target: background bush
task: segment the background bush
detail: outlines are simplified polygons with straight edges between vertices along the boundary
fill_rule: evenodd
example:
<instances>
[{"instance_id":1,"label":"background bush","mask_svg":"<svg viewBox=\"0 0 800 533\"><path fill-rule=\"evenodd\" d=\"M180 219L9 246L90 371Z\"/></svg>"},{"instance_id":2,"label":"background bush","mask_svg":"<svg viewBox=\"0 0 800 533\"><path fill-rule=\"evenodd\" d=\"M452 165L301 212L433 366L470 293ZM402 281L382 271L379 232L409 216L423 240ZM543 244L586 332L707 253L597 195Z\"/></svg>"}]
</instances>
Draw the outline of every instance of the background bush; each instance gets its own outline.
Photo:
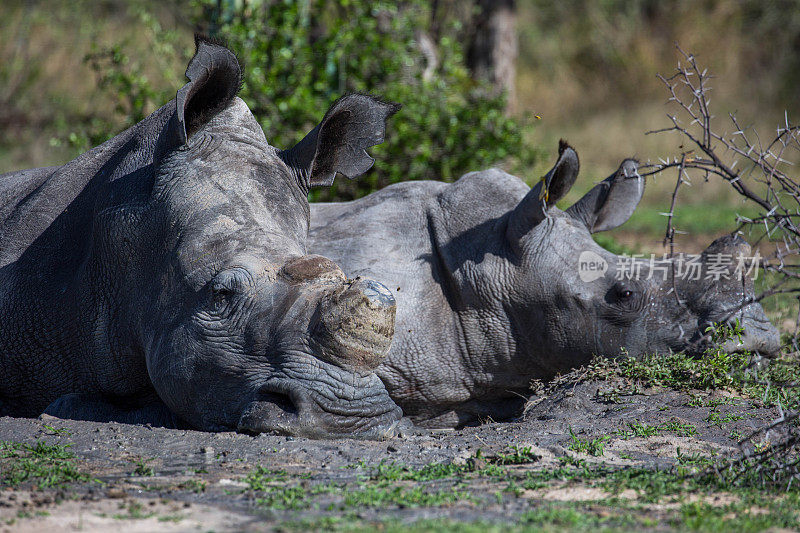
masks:
<instances>
[{"instance_id":1,"label":"background bush","mask_svg":"<svg viewBox=\"0 0 800 533\"><path fill-rule=\"evenodd\" d=\"M367 175L357 180L338 179L332 188L312 191L316 200L352 200L394 182L423 179L454 180L468 171L504 163L515 167L532 165L537 152L524 142L525 118L506 116L504 95L494 93L488 86L471 78L465 66L462 46L454 36L462 28L459 20L448 20L438 34L435 65L429 65L418 41L432 19L428 2L417 0L400 3L363 0L252 1L248 2L194 0L186 11L197 28L228 43L245 66L245 81L240 94L261 124L271 145L281 148L291 147L313 128L333 101L346 92L366 92L403 105L402 110L389 121L386 142L370 151L377 161ZM112 120L91 119L83 129L70 133L69 140L76 147L85 150L144 118L155 106L172 98L182 81L159 91L144 73L142 64L126 52L125 42L93 51L85 59L97 75L100 86L117 100ZM153 44L153 53L163 56L187 55L176 45L176 35L161 28L157 20L143 8L134 8Z\"/></svg>"}]
</instances>

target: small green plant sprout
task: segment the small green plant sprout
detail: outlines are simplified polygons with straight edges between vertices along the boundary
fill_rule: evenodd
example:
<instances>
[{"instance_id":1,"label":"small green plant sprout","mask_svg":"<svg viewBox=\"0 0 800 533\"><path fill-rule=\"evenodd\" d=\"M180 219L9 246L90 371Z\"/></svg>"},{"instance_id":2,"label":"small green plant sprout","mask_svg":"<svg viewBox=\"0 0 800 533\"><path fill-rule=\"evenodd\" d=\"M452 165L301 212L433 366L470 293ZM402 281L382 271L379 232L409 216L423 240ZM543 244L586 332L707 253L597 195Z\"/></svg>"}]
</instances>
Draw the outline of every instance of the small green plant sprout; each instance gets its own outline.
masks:
<instances>
[{"instance_id":1,"label":"small green plant sprout","mask_svg":"<svg viewBox=\"0 0 800 533\"><path fill-rule=\"evenodd\" d=\"M593 456L600 456L604 455L604 450L605 446L611 437L606 435L592 439L582 439L577 436L570 426L569 431L571 441L568 448L574 451Z\"/></svg>"},{"instance_id":2,"label":"small green plant sprout","mask_svg":"<svg viewBox=\"0 0 800 533\"><path fill-rule=\"evenodd\" d=\"M252 472L248 474L244 481L248 484L250 490L257 491L265 491L270 490L274 487L275 483L279 481L284 482L287 478L287 473L282 470L271 470L259 465Z\"/></svg>"},{"instance_id":3,"label":"small green plant sprout","mask_svg":"<svg viewBox=\"0 0 800 533\"><path fill-rule=\"evenodd\" d=\"M742 335L744 334L744 330L737 317L733 324L723 323L715 323L705 329L705 333L709 335L714 344L721 344L727 341L736 339L740 344L742 341Z\"/></svg>"},{"instance_id":4,"label":"small green plant sprout","mask_svg":"<svg viewBox=\"0 0 800 533\"><path fill-rule=\"evenodd\" d=\"M45 424L43 428L48 435L71 436L72 432L65 428L56 428L53 426Z\"/></svg>"},{"instance_id":5,"label":"small green plant sprout","mask_svg":"<svg viewBox=\"0 0 800 533\"><path fill-rule=\"evenodd\" d=\"M408 508L423 507L439 507L473 499L470 493L455 488L427 491L421 486L411 486L391 485L387 486L379 485L364 485L357 489L346 492L342 503L343 507L370 507L383 509L391 505Z\"/></svg>"},{"instance_id":6,"label":"small green plant sprout","mask_svg":"<svg viewBox=\"0 0 800 533\"><path fill-rule=\"evenodd\" d=\"M721 428L730 423L738 420L742 420L745 416L731 414L727 414L722 417L716 409L712 409L706 419L706 421L712 424Z\"/></svg>"},{"instance_id":7,"label":"small green plant sprout","mask_svg":"<svg viewBox=\"0 0 800 533\"><path fill-rule=\"evenodd\" d=\"M691 453L691 454L682 452L679 446L676 449L676 458L679 465L698 467L706 467L714 464L714 456L703 455L699 453Z\"/></svg>"},{"instance_id":8,"label":"small green plant sprout","mask_svg":"<svg viewBox=\"0 0 800 533\"><path fill-rule=\"evenodd\" d=\"M587 468L587 463L585 459L580 458L576 458L568 455L564 455L557 458L562 466L573 466L577 468Z\"/></svg>"},{"instance_id":9,"label":"small green plant sprout","mask_svg":"<svg viewBox=\"0 0 800 533\"><path fill-rule=\"evenodd\" d=\"M296 510L306 508L310 505L307 490L301 486L279 487L276 486L264 492L263 497L256 499L257 505L267 508L283 510L288 509Z\"/></svg>"},{"instance_id":10,"label":"small green plant sprout","mask_svg":"<svg viewBox=\"0 0 800 533\"><path fill-rule=\"evenodd\" d=\"M743 440L744 439L744 435L740 432L739 431L734 429L730 431L729 438L732 440L739 442Z\"/></svg>"},{"instance_id":11,"label":"small green plant sprout","mask_svg":"<svg viewBox=\"0 0 800 533\"><path fill-rule=\"evenodd\" d=\"M764 452L771 447L771 443L772 442L767 439L757 442L753 443L755 453L759 454Z\"/></svg>"},{"instance_id":12,"label":"small green plant sprout","mask_svg":"<svg viewBox=\"0 0 800 533\"><path fill-rule=\"evenodd\" d=\"M510 449L512 453L499 453L492 462L499 465L512 465L527 464L535 462L541 459L541 456L533 452L532 448L529 446L518 447L513 445Z\"/></svg>"},{"instance_id":13,"label":"small green plant sprout","mask_svg":"<svg viewBox=\"0 0 800 533\"><path fill-rule=\"evenodd\" d=\"M146 511L144 506L141 502L133 501L126 505L120 506L128 512L126 513L119 513L112 515L112 518L119 520L140 520L149 518L155 516L155 513Z\"/></svg>"},{"instance_id":14,"label":"small green plant sprout","mask_svg":"<svg viewBox=\"0 0 800 533\"><path fill-rule=\"evenodd\" d=\"M176 487L181 490L190 491L197 494L201 493L205 491L207 486L207 482L205 481L193 479L190 479L183 482L179 483Z\"/></svg>"},{"instance_id":15,"label":"small green plant sprout","mask_svg":"<svg viewBox=\"0 0 800 533\"><path fill-rule=\"evenodd\" d=\"M646 438L658 435L664 432L670 432L680 436L687 437L697 435L697 428L691 424L682 422L676 419L671 420L654 425L637 422L627 422L627 429L620 429L615 432L616 435L626 440L633 438Z\"/></svg>"},{"instance_id":16,"label":"small green plant sprout","mask_svg":"<svg viewBox=\"0 0 800 533\"><path fill-rule=\"evenodd\" d=\"M135 467L131 474L131 475L135 476L146 477L151 477L155 475L154 469L147 464L147 460L142 459L135 462Z\"/></svg>"},{"instance_id":17,"label":"small green plant sprout","mask_svg":"<svg viewBox=\"0 0 800 533\"><path fill-rule=\"evenodd\" d=\"M405 465L401 463L381 461L370 473L369 479L373 481L415 481L422 482L459 476L469 471L469 465L459 465L452 463L432 463L416 468Z\"/></svg>"}]
</instances>

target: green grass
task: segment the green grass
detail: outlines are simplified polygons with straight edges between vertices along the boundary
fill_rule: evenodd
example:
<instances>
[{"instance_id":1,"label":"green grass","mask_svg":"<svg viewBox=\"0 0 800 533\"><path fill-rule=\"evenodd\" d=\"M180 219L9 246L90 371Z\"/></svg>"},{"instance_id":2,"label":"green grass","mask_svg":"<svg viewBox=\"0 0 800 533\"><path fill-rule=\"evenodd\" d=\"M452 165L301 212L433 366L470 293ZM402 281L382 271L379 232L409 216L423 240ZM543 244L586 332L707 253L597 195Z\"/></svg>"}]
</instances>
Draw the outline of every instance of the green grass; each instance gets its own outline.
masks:
<instances>
[{"instance_id":1,"label":"green grass","mask_svg":"<svg viewBox=\"0 0 800 533\"><path fill-rule=\"evenodd\" d=\"M469 492L464 491L453 488L448 490L434 490L430 491L421 486L406 487L402 486L385 486L366 485L354 490L349 490L344 494L343 507L372 507L383 508L390 505L402 507L438 507L453 504L462 501L470 501L472 498Z\"/></svg>"},{"instance_id":2,"label":"green grass","mask_svg":"<svg viewBox=\"0 0 800 533\"><path fill-rule=\"evenodd\" d=\"M638 393L639 387L663 387L684 391L698 390L707 391L728 389L741 394L746 398L761 399L768 405L800 406L800 392L797 387L787 386L792 383L800 382L800 367L795 359L785 357L773 359L767 367L757 371L751 367L752 357L749 353L729 353L719 350L710 350L705 356L697 358L681 353L648 355L638 359L628 358L614 359L596 358L592 362L584 379L607 379L611 377L619 377L630 381L630 390L616 388L617 395Z\"/></svg>"},{"instance_id":3,"label":"green grass","mask_svg":"<svg viewBox=\"0 0 800 533\"><path fill-rule=\"evenodd\" d=\"M11 487L16 487L24 483L30 483L42 488L55 487L74 482L86 482L92 479L89 475L81 471L75 460L75 456L69 450L70 445L50 445L42 441L37 441L33 444L8 441L2 441L0 445L0 485Z\"/></svg>"},{"instance_id":4,"label":"green grass","mask_svg":"<svg viewBox=\"0 0 800 533\"><path fill-rule=\"evenodd\" d=\"M628 246L617 241L613 236L608 233L596 233L591 236L597 244L612 253L619 255L627 255L631 256L642 252L638 247Z\"/></svg>"},{"instance_id":5,"label":"green grass","mask_svg":"<svg viewBox=\"0 0 800 533\"><path fill-rule=\"evenodd\" d=\"M135 462L135 466L136 465L131 475L136 476L147 477L151 477L155 475L154 469L148 465L146 460L140 460Z\"/></svg>"},{"instance_id":6,"label":"green grass","mask_svg":"<svg viewBox=\"0 0 800 533\"><path fill-rule=\"evenodd\" d=\"M180 483L175 487L179 490L189 491L198 494L206 491L207 486L207 482L205 481L193 479L188 480Z\"/></svg>"},{"instance_id":7,"label":"green grass","mask_svg":"<svg viewBox=\"0 0 800 533\"><path fill-rule=\"evenodd\" d=\"M56 428L50 425L44 424L43 428L48 435L69 436L73 435L71 431L65 428Z\"/></svg>"},{"instance_id":8,"label":"green grass","mask_svg":"<svg viewBox=\"0 0 800 533\"><path fill-rule=\"evenodd\" d=\"M267 469L259 464L244 480L248 486L250 491L255 492L258 496L255 501L259 507L274 509L302 509L310 505L309 498L309 490L298 485L288 484L291 478L285 471Z\"/></svg>"},{"instance_id":9,"label":"green grass","mask_svg":"<svg viewBox=\"0 0 800 533\"><path fill-rule=\"evenodd\" d=\"M285 509L292 509L294 510L306 508L310 505L308 491L304 488L300 486L282 487L276 486L262 491L263 495L256 499L256 503L259 507L282 510Z\"/></svg>"},{"instance_id":10,"label":"green grass","mask_svg":"<svg viewBox=\"0 0 800 533\"><path fill-rule=\"evenodd\" d=\"M540 458L530 446L512 446L501 452L484 456L480 449L463 463L433 463L419 466L383 461L371 466L363 462L350 466L361 471L354 480L334 483L309 484L283 471L257 467L245 478L257 505L264 508L298 510L324 503L328 511L349 513L350 519L339 521L330 517L301 522L311 529L317 527L338 531L384 530L485 531L616 531L670 527L681 530L712 531L724 530L754 531L766 528L800 528L800 484L787 485L788 478L780 472L774 480L768 480L749 464L728 463L722 456L683 452L677 447L672 465L653 468L646 466L612 466L572 455L559 457L560 466L538 469ZM798 365L780 364L754 372L750 354L730 354L713 349L699 359L680 354L610 361L598 358L579 379L611 379L615 389L614 398L649 387L663 387L690 392L689 406L709 409L708 422L722 426L740 419L740 415L719 413L720 405L761 401L791 405L794 391L777 383L798 378ZM353 518L360 509L433 508L465 504L470 506L505 505L516 498L530 498L530 510L522 515L509 516L506 525L489 522L472 523L444 520L397 523L393 521L365 522ZM568 448L577 453L601 458L611 438L647 438L666 433L687 437L697 436L698 428L679 419L675 418L652 424L632 420L614 434L601 436L578 436L570 427ZM597 488L608 496L601 500L544 504L539 496L531 496L529 492L564 488ZM738 392L742 399L701 396L698 391L721 391ZM719 328L717 341L739 334L736 328ZM320 494L329 495L321 500L314 497ZM479 485L484 491L470 490ZM771 382L768 388L762 378Z\"/></svg>"},{"instance_id":11,"label":"green grass","mask_svg":"<svg viewBox=\"0 0 800 533\"><path fill-rule=\"evenodd\" d=\"M561 466L549 469L511 468L516 462L498 466L498 455L486 459L478 453L463 465L433 463L416 467L395 463L382 462L370 468L361 461L352 468L369 470L355 482L304 486L299 477L258 467L249 477L258 488L256 506L272 509L302 510L316 505L314 495L325 493L337 498L324 509L339 515L282 523L281 528L291 530L363 531L367 530L396 531L617 531L670 527L681 530L718 531L727 528L733 531L754 531L766 528L800 528L800 487L795 486L786 491L776 491L710 468L718 459L713 456L683 453L676 448L676 463L668 468L618 467L594 464L572 457L562 457ZM607 494L607 498L590 502L543 503L538 497L530 500L530 510L520 515L510 515L507 523L485 522L464 522L448 519L405 521L388 520L370 521L358 519L358 509L435 508L465 503L476 506L505 503L510 498L524 498L527 491L562 487L599 488ZM472 480L489 487L488 493L477 495L468 490ZM505 455L530 459L529 452L519 448ZM657 430L678 431L681 423L672 421ZM720 493L726 496L718 506L705 503ZM637 494L634 500L619 497L626 491ZM638 428L639 434L650 435L653 430ZM441 486L445 479L452 479L453 483ZM664 503L674 504L667 507L658 507Z\"/></svg>"},{"instance_id":12,"label":"green grass","mask_svg":"<svg viewBox=\"0 0 800 533\"><path fill-rule=\"evenodd\" d=\"M625 440L632 438L645 438L662 434L666 432L675 434L684 437L690 437L697 434L697 428L692 424L681 422L678 420L675 419L654 425L637 422L627 422L627 428L618 430L615 435Z\"/></svg>"},{"instance_id":13,"label":"green grass","mask_svg":"<svg viewBox=\"0 0 800 533\"><path fill-rule=\"evenodd\" d=\"M722 531L753 532L774 529L795 529L800 525L797 508L800 503L796 495L775 499L753 494L739 496L732 502L717 506L704 502L684 502L675 507L655 509L645 505L613 499L589 502L563 502L532 505L532 509L505 522L480 521L464 522L449 518L404 521L389 519L370 521L351 516L332 516L280 523L281 530L303 531L368 532L381 531L386 533L405 532L512 533L578 531L593 532L597 531L608 532L673 528L680 531L717 532Z\"/></svg>"},{"instance_id":14,"label":"green grass","mask_svg":"<svg viewBox=\"0 0 800 533\"><path fill-rule=\"evenodd\" d=\"M564 530L606 531L619 529L654 527L658 521L648 517L638 516L625 508L618 508L600 515L593 512L587 512L585 504L579 503L549 504L523 514L519 521L519 525L525 528L553 530Z\"/></svg>"},{"instance_id":15,"label":"green grass","mask_svg":"<svg viewBox=\"0 0 800 533\"><path fill-rule=\"evenodd\" d=\"M534 452L530 446L519 447L517 446L510 446L510 452L504 453L498 453L494 458L490 458L490 462L493 464L502 465L516 465L534 463L542 458Z\"/></svg>"},{"instance_id":16,"label":"green grass","mask_svg":"<svg viewBox=\"0 0 800 533\"><path fill-rule=\"evenodd\" d=\"M504 452L500 452L493 456L484 456L481 450L463 464L447 463L433 463L419 467L413 467L402 463L382 461L370 469L366 480L377 482L388 482L409 481L424 482L452 478L462 478L470 474L476 474L489 477L502 477L506 475L508 470L503 467L510 465L522 465L534 463L542 458L529 446L511 446ZM353 467L366 468L365 463L358 463Z\"/></svg>"},{"instance_id":17,"label":"green grass","mask_svg":"<svg viewBox=\"0 0 800 533\"><path fill-rule=\"evenodd\" d=\"M372 469L369 475L368 479L372 481L384 482L403 481L418 481L422 482L460 476L470 471L469 465L458 465L451 463L433 463L419 468L415 468L399 463L382 461Z\"/></svg>"},{"instance_id":18,"label":"green grass","mask_svg":"<svg viewBox=\"0 0 800 533\"><path fill-rule=\"evenodd\" d=\"M689 203L679 203L676 208L673 223L676 229L686 232L691 235L716 235L731 231L736 228L737 215L753 218L757 216L758 210L749 206L721 204L710 206L706 203L693 204ZM624 227L626 232L642 234L654 238L663 238L666 228L667 218L660 213L668 209L643 205L638 207ZM669 198L664 198L664 207L667 207ZM709 215L713 210L713 216Z\"/></svg>"},{"instance_id":19,"label":"green grass","mask_svg":"<svg viewBox=\"0 0 800 533\"><path fill-rule=\"evenodd\" d=\"M593 456L600 456L604 455L604 450L605 446L610 439L610 436L603 436L590 439L588 438L582 439L576 436L571 427L569 429L570 438L569 449L578 453L587 454Z\"/></svg>"},{"instance_id":20,"label":"green grass","mask_svg":"<svg viewBox=\"0 0 800 533\"><path fill-rule=\"evenodd\" d=\"M722 415L716 410L711 410L706 420L706 421L721 428L724 428L724 426L735 421L744 419L745 417L741 415L737 415L731 414Z\"/></svg>"},{"instance_id":21,"label":"green grass","mask_svg":"<svg viewBox=\"0 0 800 533\"><path fill-rule=\"evenodd\" d=\"M798 510L800 502L796 496L790 496L783 499L766 501L754 495L745 498L741 501L721 506L714 506L704 502L695 502L685 503L680 507L679 514L670 520L670 524L677 528L699 531L723 531L754 532L784 528L793 529L800 527L798 519Z\"/></svg>"},{"instance_id":22,"label":"green grass","mask_svg":"<svg viewBox=\"0 0 800 533\"><path fill-rule=\"evenodd\" d=\"M138 501L132 501L123 507L126 512L113 514L112 518L119 520L138 520L150 518L156 515L154 512L147 512L145 509L144 504Z\"/></svg>"},{"instance_id":23,"label":"green grass","mask_svg":"<svg viewBox=\"0 0 800 533\"><path fill-rule=\"evenodd\" d=\"M244 481L248 484L250 490L255 491L261 491L271 489L274 483L278 481L283 481L287 479L288 474L284 471L267 469L260 465L248 474Z\"/></svg>"}]
</instances>

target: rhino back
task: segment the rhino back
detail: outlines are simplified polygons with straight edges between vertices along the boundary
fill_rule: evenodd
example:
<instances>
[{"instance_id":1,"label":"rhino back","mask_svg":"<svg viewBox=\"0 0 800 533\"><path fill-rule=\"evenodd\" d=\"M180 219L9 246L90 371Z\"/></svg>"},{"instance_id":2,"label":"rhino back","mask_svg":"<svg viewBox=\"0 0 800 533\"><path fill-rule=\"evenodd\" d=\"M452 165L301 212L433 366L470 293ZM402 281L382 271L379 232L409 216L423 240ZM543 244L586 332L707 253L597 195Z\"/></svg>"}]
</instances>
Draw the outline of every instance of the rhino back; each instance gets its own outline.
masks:
<instances>
[{"instance_id":1,"label":"rhino back","mask_svg":"<svg viewBox=\"0 0 800 533\"><path fill-rule=\"evenodd\" d=\"M433 252L433 242L443 247L459 235L499 217L515 207L530 189L518 178L495 168L466 174L454 183L431 181L404 182L392 185L353 202L311 204L311 222L309 238L313 251L339 260L349 276L373 274L389 286L399 280L411 277L417 272L408 272L409 265L418 264Z\"/></svg>"},{"instance_id":2,"label":"rhino back","mask_svg":"<svg viewBox=\"0 0 800 533\"><path fill-rule=\"evenodd\" d=\"M349 277L378 273L391 278L393 274L406 272L409 265L415 263L421 253L430 252L430 240L427 229L427 215L429 204L439 190L446 185L435 182L414 182L394 185L355 201L342 203L311 204L312 219L309 236L314 252L333 258L347 258L342 265Z\"/></svg>"},{"instance_id":3,"label":"rhino back","mask_svg":"<svg viewBox=\"0 0 800 533\"><path fill-rule=\"evenodd\" d=\"M158 110L146 119L62 166L26 170L0 175L0 269L17 261L28 251L33 252L37 263L50 259L79 255L82 250L81 240L90 234L91 215L104 185L152 165L154 151L159 134L175 106L173 100Z\"/></svg>"},{"instance_id":4,"label":"rhino back","mask_svg":"<svg viewBox=\"0 0 800 533\"><path fill-rule=\"evenodd\" d=\"M464 306L463 295L451 274L467 259L478 262L493 221L501 217L516 205L529 189L521 180L498 170L493 169L467 174L455 183L429 182L407 182L391 186L352 203L312 204L309 246L312 252L327 256L340 264L348 276L369 276L390 288L397 300L397 324L389 358L380 367L378 373L406 414L417 417L423 416L430 407L431 398L456 405L469 399L474 385L469 382L475 377L463 367L463 362L469 358L463 323L456 310Z\"/></svg>"},{"instance_id":5,"label":"rhino back","mask_svg":"<svg viewBox=\"0 0 800 533\"><path fill-rule=\"evenodd\" d=\"M146 190L153 177L152 162L158 136L170 113L169 103L140 123L62 166L20 171L0 176L0 352L0 403L5 404L2 411L22 415L36 415L56 398L66 393L87 391L99 387L119 387L125 392L146 387L147 375L142 363L135 361L123 364L109 355L107 318L110 306L120 303L109 301L111 270L100 279L87 261L93 242L93 223L98 210L111 203L123 206ZM111 188L112 182L123 186ZM100 352L104 357L91 357Z\"/></svg>"}]
</instances>

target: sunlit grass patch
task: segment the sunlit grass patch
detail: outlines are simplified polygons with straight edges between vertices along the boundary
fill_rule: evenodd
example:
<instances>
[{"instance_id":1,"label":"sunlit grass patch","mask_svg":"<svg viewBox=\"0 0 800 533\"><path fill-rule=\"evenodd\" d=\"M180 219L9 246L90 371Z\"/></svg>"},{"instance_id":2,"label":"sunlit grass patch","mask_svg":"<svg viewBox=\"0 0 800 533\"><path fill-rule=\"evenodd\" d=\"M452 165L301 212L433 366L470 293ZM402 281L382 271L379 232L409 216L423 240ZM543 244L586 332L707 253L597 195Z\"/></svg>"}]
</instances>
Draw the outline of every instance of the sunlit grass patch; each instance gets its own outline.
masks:
<instances>
[{"instance_id":1,"label":"sunlit grass patch","mask_svg":"<svg viewBox=\"0 0 800 533\"><path fill-rule=\"evenodd\" d=\"M70 445L50 445L43 441L37 441L33 444L8 441L2 441L0 445L0 481L3 486L15 487L25 483L31 483L42 488L59 486L73 482L84 482L92 480L89 475L81 471L76 462L74 454L69 451Z\"/></svg>"},{"instance_id":2,"label":"sunlit grass patch","mask_svg":"<svg viewBox=\"0 0 800 533\"><path fill-rule=\"evenodd\" d=\"M611 437L606 435L594 438L579 438L570 426L569 430L570 438L569 449L578 453L587 454L593 456L600 456L604 455L604 449Z\"/></svg>"}]
</instances>

